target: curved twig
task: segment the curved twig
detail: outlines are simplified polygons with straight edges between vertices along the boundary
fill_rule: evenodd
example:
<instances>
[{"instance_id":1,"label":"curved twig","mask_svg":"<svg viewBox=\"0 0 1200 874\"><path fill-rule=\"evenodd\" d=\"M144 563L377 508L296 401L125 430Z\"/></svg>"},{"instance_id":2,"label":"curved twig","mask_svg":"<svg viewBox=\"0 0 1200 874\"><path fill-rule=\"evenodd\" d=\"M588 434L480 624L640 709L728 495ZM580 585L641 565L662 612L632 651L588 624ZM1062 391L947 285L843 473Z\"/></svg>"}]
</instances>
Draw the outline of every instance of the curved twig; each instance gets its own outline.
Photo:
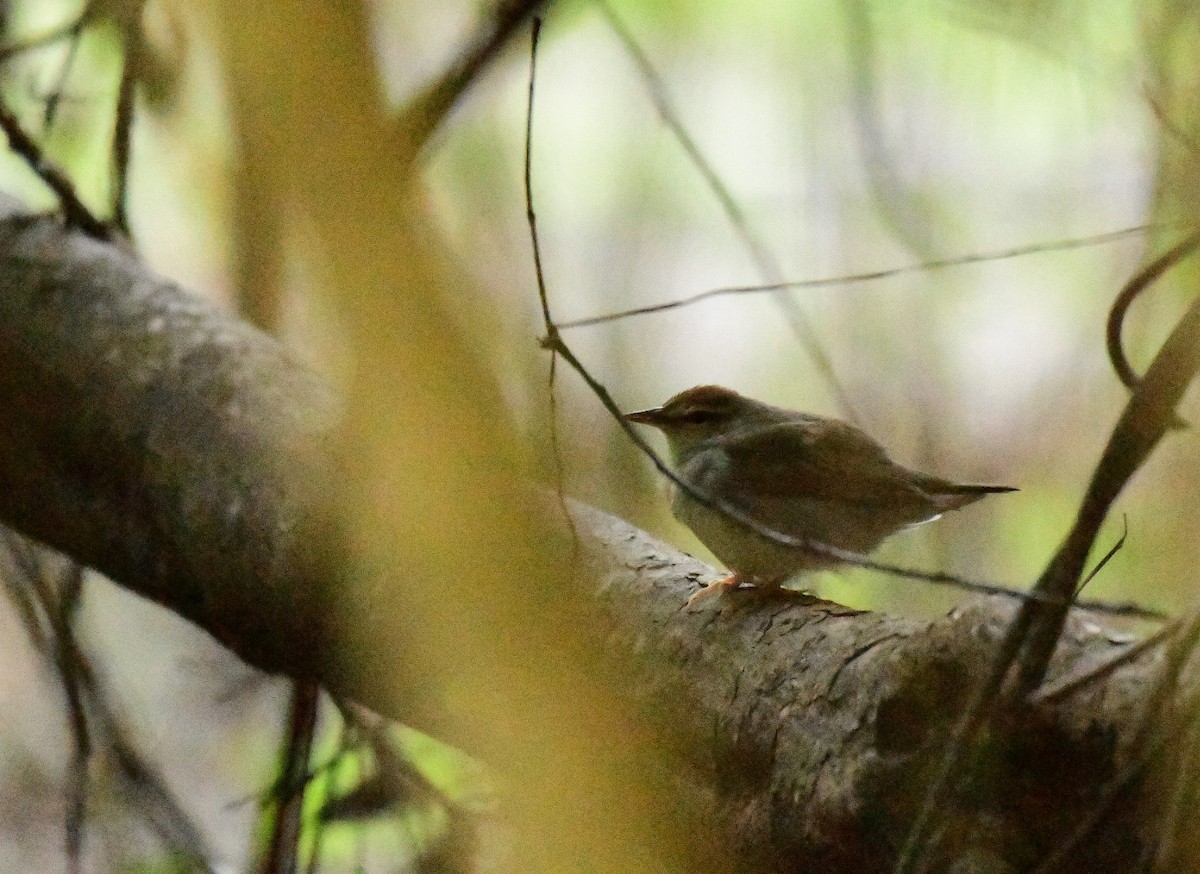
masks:
<instances>
[{"instance_id":1,"label":"curved twig","mask_svg":"<svg viewBox=\"0 0 1200 874\"><path fill-rule=\"evenodd\" d=\"M1129 308L1135 300L1169 269L1193 252L1200 243L1200 232L1193 232L1181 241L1138 271L1123 287L1112 304L1106 326L1106 348L1114 370L1123 385L1131 391L1136 388L1140 379L1128 361L1122 345L1122 334L1123 324Z\"/></svg>"}]
</instances>

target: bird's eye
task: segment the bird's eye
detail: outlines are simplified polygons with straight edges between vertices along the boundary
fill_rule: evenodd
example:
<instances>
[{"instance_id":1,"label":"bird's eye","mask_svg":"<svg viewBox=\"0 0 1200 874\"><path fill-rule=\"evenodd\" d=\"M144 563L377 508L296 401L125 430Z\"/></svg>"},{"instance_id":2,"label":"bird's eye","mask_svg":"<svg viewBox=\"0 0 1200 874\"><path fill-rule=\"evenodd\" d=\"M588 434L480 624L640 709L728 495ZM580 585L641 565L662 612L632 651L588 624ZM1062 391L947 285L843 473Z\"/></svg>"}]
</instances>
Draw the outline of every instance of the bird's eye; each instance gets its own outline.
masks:
<instances>
[{"instance_id":1,"label":"bird's eye","mask_svg":"<svg viewBox=\"0 0 1200 874\"><path fill-rule=\"evenodd\" d=\"M679 419L683 423L696 425L707 424L715 421L718 417L714 411L705 409L693 409L680 414Z\"/></svg>"}]
</instances>

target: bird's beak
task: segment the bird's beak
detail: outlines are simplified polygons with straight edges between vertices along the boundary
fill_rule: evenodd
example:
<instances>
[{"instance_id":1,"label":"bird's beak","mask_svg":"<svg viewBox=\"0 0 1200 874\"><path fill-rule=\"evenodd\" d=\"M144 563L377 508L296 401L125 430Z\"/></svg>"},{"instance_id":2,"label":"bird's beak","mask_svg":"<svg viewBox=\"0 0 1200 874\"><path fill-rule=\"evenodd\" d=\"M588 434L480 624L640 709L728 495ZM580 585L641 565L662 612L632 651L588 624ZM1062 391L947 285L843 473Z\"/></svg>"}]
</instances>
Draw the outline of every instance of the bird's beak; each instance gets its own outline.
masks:
<instances>
[{"instance_id":1,"label":"bird's beak","mask_svg":"<svg viewBox=\"0 0 1200 874\"><path fill-rule=\"evenodd\" d=\"M645 410L632 412L623 415L627 421L659 427L662 425L662 408L658 407Z\"/></svg>"}]
</instances>

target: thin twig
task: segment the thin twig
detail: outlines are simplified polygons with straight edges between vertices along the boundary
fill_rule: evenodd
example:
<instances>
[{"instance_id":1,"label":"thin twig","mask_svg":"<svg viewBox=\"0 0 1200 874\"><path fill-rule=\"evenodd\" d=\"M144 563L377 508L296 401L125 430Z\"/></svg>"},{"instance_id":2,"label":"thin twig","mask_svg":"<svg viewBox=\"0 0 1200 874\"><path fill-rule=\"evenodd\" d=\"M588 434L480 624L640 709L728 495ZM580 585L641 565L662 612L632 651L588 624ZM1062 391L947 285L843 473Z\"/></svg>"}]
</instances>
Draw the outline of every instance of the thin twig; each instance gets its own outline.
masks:
<instances>
[{"instance_id":1,"label":"thin twig","mask_svg":"<svg viewBox=\"0 0 1200 874\"><path fill-rule=\"evenodd\" d=\"M67 224L79 228L89 235L100 240L111 240L111 231L106 224L99 220L81 200L68 176L46 157L41 147L21 126L15 116L4 102L0 99L0 128L8 138L10 147L56 195L62 208Z\"/></svg>"},{"instance_id":2,"label":"thin twig","mask_svg":"<svg viewBox=\"0 0 1200 874\"><path fill-rule=\"evenodd\" d=\"M94 4L90 2L75 19L14 43L0 47L0 65L23 53L45 47L51 44L72 36L81 30L86 24Z\"/></svg>"},{"instance_id":3,"label":"thin twig","mask_svg":"<svg viewBox=\"0 0 1200 874\"><path fill-rule=\"evenodd\" d=\"M272 813L271 834L267 850L257 869L260 874L294 874L297 870L303 800L308 782L308 770L316 728L320 699L320 686L310 682L298 681L292 684L292 694L289 710L288 731L281 768L281 776L272 799Z\"/></svg>"},{"instance_id":4,"label":"thin twig","mask_svg":"<svg viewBox=\"0 0 1200 874\"><path fill-rule=\"evenodd\" d=\"M56 591L47 577L46 567L33 546L7 531L8 546L37 605L47 624L46 653L62 688L69 732L73 742L71 762L68 772L67 807L64 823L64 852L69 873L76 874L81 870L89 783L89 764L94 748L92 723L85 698L89 685L86 665L78 654L70 619L78 605L82 584L82 566L71 562Z\"/></svg>"},{"instance_id":5,"label":"thin twig","mask_svg":"<svg viewBox=\"0 0 1200 874\"><path fill-rule=\"evenodd\" d=\"M666 302L589 317L558 322L559 330L597 325L637 316L667 311L692 305L714 297L757 294L787 290L812 289L833 287L878 281L902 276L1032 255L1062 251L1114 242L1129 236L1155 230L1159 225L1141 225L1084 237L1032 244L990 252L978 253L865 272L822 278L789 281L763 285L730 286L707 290L690 296Z\"/></svg>"},{"instance_id":6,"label":"thin twig","mask_svg":"<svg viewBox=\"0 0 1200 874\"><path fill-rule=\"evenodd\" d=\"M1043 706L1057 703L1089 685L1112 674L1121 667L1132 662L1145 653L1157 647L1176 633L1182 625L1181 620L1171 620L1142 640L1131 645L1121 652L1098 665L1041 687L1031 695L1029 701L1032 706Z\"/></svg>"},{"instance_id":7,"label":"thin twig","mask_svg":"<svg viewBox=\"0 0 1200 874\"><path fill-rule=\"evenodd\" d=\"M95 3L90 3L77 22L78 25L70 35L67 54L60 69L56 83L47 95L43 115L43 136L48 135L57 120L58 111L64 96L68 78L77 58L85 27L91 15L91 10L95 7Z\"/></svg>"},{"instance_id":8,"label":"thin twig","mask_svg":"<svg viewBox=\"0 0 1200 874\"><path fill-rule=\"evenodd\" d=\"M69 775L69 801L64 825L66 854L70 873L77 874L81 870L83 845L85 836L87 802L90 785L89 764L93 751L93 731L84 699L86 680L82 675L80 662L74 657L76 653L70 621L71 611L78 601L83 572L82 566L72 562L68 568L62 592L57 597L50 590L43 573L29 579L51 620L54 643L54 661L63 691L71 736L74 743Z\"/></svg>"},{"instance_id":9,"label":"thin twig","mask_svg":"<svg viewBox=\"0 0 1200 874\"><path fill-rule=\"evenodd\" d=\"M73 612L83 591L83 569L76 563L67 564L56 596L44 578L47 572L40 550L5 527L4 540L30 591L35 593L42 612L47 614L51 638L41 637L39 648L63 686L77 748L72 777L71 823L68 844L82 846L87 772L78 762L90 758L85 750L106 748L112 756L120 786L161 844L194 871L212 873L204 839L156 770L142 759L108 704L96 672L80 648L72 627ZM40 638L29 628L35 646ZM89 736L75 734L85 728Z\"/></svg>"},{"instance_id":10,"label":"thin twig","mask_svg":"<svg viewBox=\"0 0 1200 874\"><path fill-rule=\"evenodd\" d=\"M526 203L526 218L531 231L533 259L537 283L538 297L547 336L554 336L557 332L557 328L551 316L542 263L539 240L536 230L536 216L533 205L532 184L532 138L537 49L542 23L542 18L534 16L532 25L530 56L530 65L526 122L524 160L524 183Z\"/></svg>"},{"instance_id":11,"label":"thin twig","mask_svg":"<svg viewBox=\"0 0 1200 874\"><path fill-rule=\"evenodd\" d=\"M1036 874L1049 874L1060 869L1077 847L1089 838L1122 792L1144 773L1148 764L1174 739L1175 731L1162 731L1154 738L1150 732L1168 703L1171 693L1178 685L1180 675L1200 640L1200 613L1193 612L1181 634L1175 638L1169 650L1162 670L1145 700L1145 705L1131 745L1132 759L1108 785L1095 806L1070 835L1036 867Z\"/></svg>"},{"instance_id":12,"label":"thin twig","mask_svg":"<svg viewBox=\"0 0 1200 874\"><path fill-rule=\"evenodd\" d=\"M545 4L548 0L500 0L492 8L466 43L466 47L433 83L408 100L397 121L397 137L409 154L417 154L427 143L463 93L479 76L483 69L496 55L523 22Z\"/></svg>"},{"instance_id":13,"label":"thin twig","mask_svg":"<svg viewBox=\"0 0 1200 874\"><path fill-rule=\"evenodd\" d=\"M144 759L127 739L124 730L103 704L98 695L92 695L93 710L96 714L95 722L103 727L125 794L135 799L151 830L166 849L186 865L187 869L211 874L215 874L215 868L207 861L209 854L205 841L197 826L185 812L159 772Z\"/></svg>"},{"instance_id":14,"label":"thin twig","mask_svg":"<svg viewBox=\"0 0 1200 874\"><path fill-rule=\"evenodd\" d=\"M765 281L778 284L785 276L779 261L751 229L749 221L724 181L705 157L673 106L664 81L630 31L605 0L595 0L596 5L638 68L655 109L717 200L736 234L747 250ZM782 295L774 295L773 300L780 309L801 346L831 390L848 419L860 424L860 418L844 386L837 376L831 360L814 328L795 301Z\"/></svg>"},{"instance_id":15,"label":"thin twig","mask_svg":"<svg viewBox=\"0 0 1200 874\"><path fill-rule=\"evenodd\" d=\"M21 623L34 649L40 653L49 653L51 644L49 639L48 622L38 601L32 596L28 586L22 585L16 573L2 572L5 589L20 618ZM0 525L0 540L3 544L10 563L28 580L29 575L21 553L25 544L24 540L6 527Z\"/></svg>"},{"instance_id":16,"label":"thin twig","mask_svg":"<svg viewBox=\"0 0 1200 874\"><path fill-rule=\"evenodd\" d=\"M137 13L131 16L130 20L122 23L122 34L124 53L115 114L111 154L111 221L126 237L130 236L128 213L128 182L131 153L131 140L135 103L135 88L144 50L139 25L141 2Z\"/></svg>"},{"instance_id":17,"label":"thin twig","mask_svg":"<svg viewBox=\"0 0 1200 874\"><path fill-rule=\"evenodd\" d=\"M860 164L875 204L878 217L891 235L917 257L927 259L936 253L926 210L921 210L912 190L896 171L896 159L889 152L879 91L878 35L867 0L843 0L838 5L843 13L848 61L848 79L850 116L860 150Z\"/></svg>"},{"instance_id":18,"label":"thin twig","mask_svg":"<svg viewBox=\"0 0 1200 874\"><path fill-rule=\"evenodd\" d=\"M34 646L46 660L63 687L76 748L69 811L68 859L74 853L70 846L82 846L83 811L86 807L86 765L87 749L106 749L112 754L117 778L125 797L130 798L162 845L195 871L212 872L205 843L196 826L182 810L156 770L142 760L106 701L101 682L77 642L71 622L82 591L82 568L75 562L65 566L57 595L46 579L47 570L43 551L9 529L0 527L0 537L21 579L14 574L5 574L6 585L26 620L24 624ZM86 728L87 735L76 734Z\"/></svg>"},{"instance_id":19,"label":"thin twig","mask_svg":"<svg viewBox=\"0 0 1200 874\"><path fill-rule=\"evenodd\" d=\"M1096 564L1093 568L1082 580L1075 589L1076 599L1082 591L1103 569L1124 546L1128 535L1128 520L1126 515L1122 514L1123 531L1121 535L1114 544Z\"/></svg>"},{"instance_id":20,"label":"thin twig","mask_svg":"<svg viewBox=\"0 0 1200 874\"><path fill-rule=\"evenodd\" d=\"M533 232L533 257L538 291L544 326L547 336L557 336L557 329L551 317L536 229L536 220L532 198L532 132L538 43L543 20L535 15L532 23L524 163L524 184L526 195L527 220ZM577 568L582 547L580 536L573 516L568 507L565 494L565 469L560 441L556 392L557 351L552 347L547 390L549 403L550 447L554 459L557 500L572 538L572 569Z\"/></svg>"}]
</instances>

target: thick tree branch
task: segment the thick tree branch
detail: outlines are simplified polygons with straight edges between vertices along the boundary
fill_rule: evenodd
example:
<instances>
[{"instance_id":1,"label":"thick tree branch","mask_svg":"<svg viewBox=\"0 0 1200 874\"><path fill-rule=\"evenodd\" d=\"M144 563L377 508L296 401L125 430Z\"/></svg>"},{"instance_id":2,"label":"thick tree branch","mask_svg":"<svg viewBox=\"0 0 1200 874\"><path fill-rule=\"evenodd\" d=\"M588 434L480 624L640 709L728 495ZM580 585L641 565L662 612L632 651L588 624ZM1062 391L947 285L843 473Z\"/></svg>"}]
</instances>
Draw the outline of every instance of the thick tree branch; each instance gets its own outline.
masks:
<instances>
[{"instance_id":1,"label":"thick tree branch","mask_svg":"<svg viewBox=\"0 0 1200 874\"><path fill-rule=\"evenodd\" d=\"M9 413L0 422L0 515L12 526L70 554L209 630L254 665L300 675L313 673L328 635L319 598L322 554L335 547L313 510L325 476L320 439L334 423L335 399L329 388L276 342L150 272L123 250L65 229L52 217L9 217L0 224L0 394Z\"/></svg>"},{"instance_id":2,"label":"thick tree branch","mask_svg":"<svg viewBox=\"0 0 1200 874\"><path fill-rule=\"evenodd\" d=\"M613 618L608 641L617 651L638 651L643 668L632 691L667 724L688 734L694 775L735 842L737 855L764 871L872 871L889 869L949 730L972 686L986 673L1013 608L1001 598L976 601L933 623L860 612L804 596L784 598L746 589L694 610L683 606L696 584L716 577L712 569L597 511L577 511L602 601ZM980 775L938 826L957 838L944 842L952 855L1015 865L1017 871L1052 848L1094 804L1111 776L1129 763L1147 679L1158 664L1153 653L1143 657L1055 706L1032 710L1010 748L984 750L972 765ZM1113 814L1098 837L1063 870L1121 870L1136 851L1137 806L1130 804ZM1051 671L1056 677L1099 664L1124 649L1101 627L1079 614L1069 625Z\"/></svg>"}]
</instances>

